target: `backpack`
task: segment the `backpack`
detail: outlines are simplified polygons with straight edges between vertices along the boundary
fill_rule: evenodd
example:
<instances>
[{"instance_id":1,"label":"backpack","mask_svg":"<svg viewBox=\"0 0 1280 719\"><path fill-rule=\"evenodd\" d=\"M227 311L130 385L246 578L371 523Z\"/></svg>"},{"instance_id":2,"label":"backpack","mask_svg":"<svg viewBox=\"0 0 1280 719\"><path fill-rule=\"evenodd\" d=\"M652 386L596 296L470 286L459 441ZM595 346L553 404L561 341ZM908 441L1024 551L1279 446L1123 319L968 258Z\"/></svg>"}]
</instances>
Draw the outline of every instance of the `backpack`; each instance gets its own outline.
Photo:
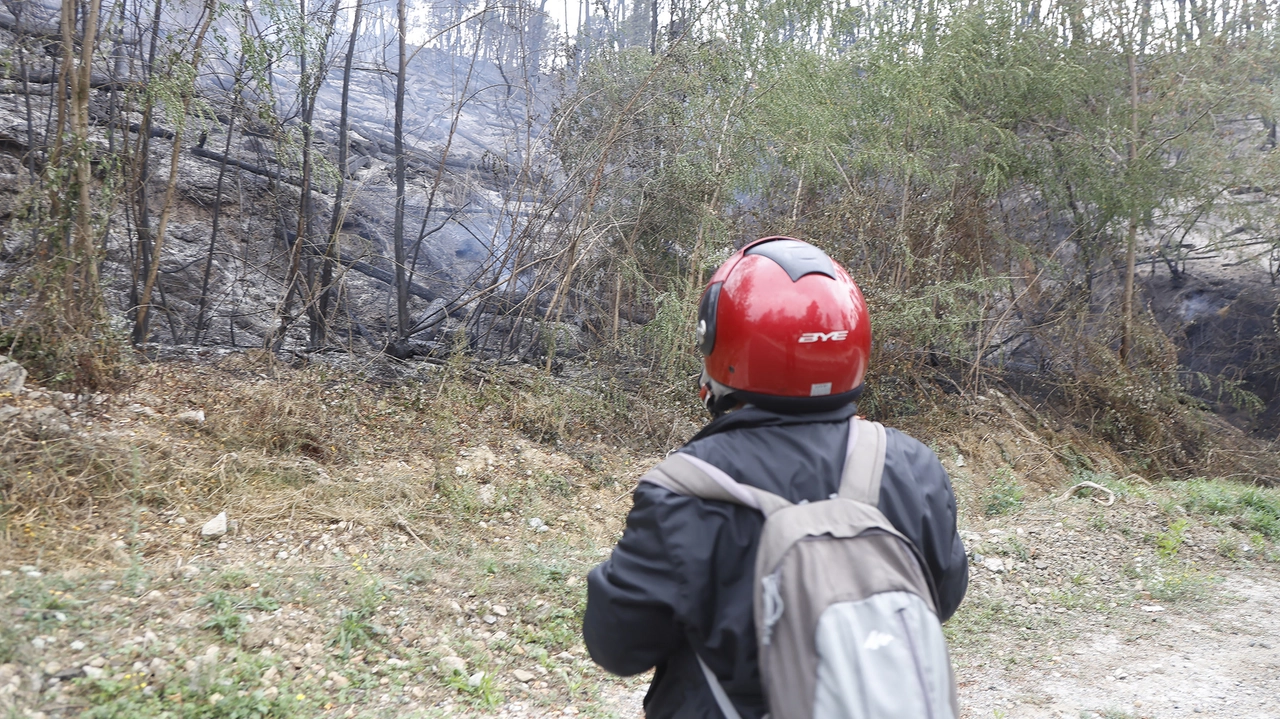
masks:
<instances>
[{"instance_id":1,"label":"backpack","mask_svg":"<svg viewBox=\"0 0 1280 719\"><path fill-rule=\"evenodd\" d=\"M756 558L753 604L760 672L772 719L955 719L959 715L954 676L936 608L934 589L917 549L877 509L886 442L884 426L855 418L850 421L850 437L839 491L825 500L795 504L775 494L738 482L713 465L687 454L674 453L641 478L678 494L739 504L761 511L766 516ZM740 718L712 670L698 658L718 705L727 719Z\"/></svg>"}]
</instances>

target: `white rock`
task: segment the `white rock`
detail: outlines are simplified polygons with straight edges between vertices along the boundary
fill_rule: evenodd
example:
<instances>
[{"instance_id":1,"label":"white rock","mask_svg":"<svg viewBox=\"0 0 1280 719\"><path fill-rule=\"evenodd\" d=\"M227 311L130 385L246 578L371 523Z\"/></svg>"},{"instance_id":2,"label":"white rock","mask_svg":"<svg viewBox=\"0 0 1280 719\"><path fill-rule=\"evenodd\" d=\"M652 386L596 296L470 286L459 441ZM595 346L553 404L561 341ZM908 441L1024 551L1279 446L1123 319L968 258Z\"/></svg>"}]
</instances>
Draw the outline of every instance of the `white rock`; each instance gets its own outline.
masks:
<instances>
[{"instance_id":1,"label":"white rock","mask_svg":"<svg viewBox=\"0 0 1280 719\"><path fill-rule=\"evenodd\" d=\"M80 640L76 640L71 642L69 646L74 651L80 651L86 648L86 643Z\"/></svg>"},{"instance_id":2,"label":"white rock","mask_svg":"<svg viewBox=\"0 0 1280 719\"><path fill-rule=\"evenodd\" d=\"M480 686L485 676L485 672L479 671L469 677L467 681L468 686L473 688Z\"/></svg>"},{"instance_id":3,"label":"white rock","mask_svg":"<svg viewBox=\"0 0 1280 719\"><path fill-rule=\"evenodd\" d=\"M463 672L466 668L466 662L462 658L455 656L449 656L442 659L440 663L441 668L447 672Z\"/></svg>"},{"instance_id":4,"label":"white rock","mask_svg":"<svg viewBox=\"0 0 1280 719\"><path fill-rule=\"evenodd\" d=\"M486 615L482 618L484 622L491 625L496 623L497 617L490 615Z\"/></svg>"},{"instance_id":5,"label":"white rock","mask_svg":"<svg viewBox=\"0 0 1280 719\"><path fill-rule=\"evenodd\" d=\"M988 557L983 561L983 566L990 571L997 573L1001 573L1005 571L1005 567L1003 561L997 557Z\"/></svg>"},{"instance_id":6,"label":"white rock","mask_svg":"<svg viewBox=\"0 0 1280 719\"><path fill-rule=\"evenodd\" d=\"M96 680L101 679L105 676L106 672L104 669L90 665L84 665L82 670L87 678L91 680Z\"/></svg>"},{"instance_id":7,"label":"white rock","mask_svg":"<svg viewBox=\"0 0 1280 719\"><path fill-rule=\"evenodd\" d=\"M189 521L184 517L178 516L174 521L174 523L180 526L185 526Z\"/></svg>"},{"instance_id":8,"label":"white rock","mask_svg":"<svg viewBox=\"0 0 1280 719\"><path fill-rule=\"evenodd\" d=\"M201 530L201 536L205 538L216 538L225 535L227 531L227 516L225 510L204 524Z\"/></svg>"},{"instance_id":9,"label":"white rock","mask_svg":"<svg viewBox=\"0 0 1280 719\"><path fill-rule=\"evenodd\" d=\"M203 409L198 409L180 413L176 418L179 422L193 426L197 426L205 422L205 415Z\"/></svg>"},{"instance_id":10,"label":"white rock","mask_svg":"<svg viewBox=\"0 0 1280 719\"><path fill-rule=\"evenodd\" d=\"M21 393L27 376L26 370L19 364L7 358L0 358L0 393L6 392L16 395Z\"/></svg>"},{"instance_id":11,"label":"white rock","mask_svg":"<svg viewBox=\"0 0 1280 719\"><path fill-rule=\"evenodd\" d=\"M1143 611L1153 613L1159 612L1163 612L1164 610L1163 606L1153 605L1148 605L1140 607Z\"/></svg>"},{"instance_id":12,"label":"white rock","mask_svg":"<svg viewBox=\"0 0 1280 719\"><path fill-rule=\"evenodd\" d=\"M535 678L534 674L528 671L520 669L517 669L512 672L513 677L518 681L523 683L527 683L531 681Z\"/></svg>"}]
</instances>

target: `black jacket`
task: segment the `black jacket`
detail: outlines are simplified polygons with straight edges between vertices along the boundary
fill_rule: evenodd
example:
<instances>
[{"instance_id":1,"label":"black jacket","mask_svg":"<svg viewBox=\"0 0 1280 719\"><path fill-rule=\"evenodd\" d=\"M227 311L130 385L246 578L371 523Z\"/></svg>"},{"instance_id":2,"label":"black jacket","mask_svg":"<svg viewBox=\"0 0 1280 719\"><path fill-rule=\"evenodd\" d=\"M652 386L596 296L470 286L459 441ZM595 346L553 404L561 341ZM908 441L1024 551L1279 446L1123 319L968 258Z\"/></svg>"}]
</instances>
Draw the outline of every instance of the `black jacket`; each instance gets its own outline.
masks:
<instances>
[{"instance_id":1,"label":"black jacket","mask_svg":"<svg viewBox=\"0 0 1280 719\"><path fill-rule=\"evenodd\" d=\"M598 664L614 674L633 675L657 667L644 704L648 718L722 716L697 663L694 647L720 679L743 719L757 719L767 712L760 682L752 607L752 571L764 516L744 506L677 495L651 483L641 483L635 490L624 533L609 560L590 571L583 632L587 649ZM717 466L738 481L773 492L792 501L824 499L837 490L848 439L848 421L856 409L852 405L823 414L783 415L750 406L715 419L681 450ZM938 608L943 621L952 615L965 594L968 578L966 555L956 528L956 507L948 476L933 452L914 439L889 428L878 509L921 551L938 593Z\"/></svg>"}]
</instances>

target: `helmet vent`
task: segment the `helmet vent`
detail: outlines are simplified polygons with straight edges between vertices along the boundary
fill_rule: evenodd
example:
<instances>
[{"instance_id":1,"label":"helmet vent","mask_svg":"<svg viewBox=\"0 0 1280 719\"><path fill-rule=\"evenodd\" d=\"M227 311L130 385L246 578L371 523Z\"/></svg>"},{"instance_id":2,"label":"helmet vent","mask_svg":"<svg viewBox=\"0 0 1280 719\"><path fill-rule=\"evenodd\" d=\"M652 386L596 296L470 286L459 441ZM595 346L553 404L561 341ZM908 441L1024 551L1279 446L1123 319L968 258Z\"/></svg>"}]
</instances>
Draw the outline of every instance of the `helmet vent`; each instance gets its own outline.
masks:
<instances>
[{"instance_id":1,"label":"helmet vent","mask_svg":"<svg viewBox=\"0 0 1280 719\"><path fill-rule=\"evenodd\" d=\"M794 283L807 274L822 274L836 280L834 265L831 259L818 248L808 243L788 238L782 238L753 245L745 251L744 255L760 255L774 261L787 273Z\"/></svg>"}]
</instances>

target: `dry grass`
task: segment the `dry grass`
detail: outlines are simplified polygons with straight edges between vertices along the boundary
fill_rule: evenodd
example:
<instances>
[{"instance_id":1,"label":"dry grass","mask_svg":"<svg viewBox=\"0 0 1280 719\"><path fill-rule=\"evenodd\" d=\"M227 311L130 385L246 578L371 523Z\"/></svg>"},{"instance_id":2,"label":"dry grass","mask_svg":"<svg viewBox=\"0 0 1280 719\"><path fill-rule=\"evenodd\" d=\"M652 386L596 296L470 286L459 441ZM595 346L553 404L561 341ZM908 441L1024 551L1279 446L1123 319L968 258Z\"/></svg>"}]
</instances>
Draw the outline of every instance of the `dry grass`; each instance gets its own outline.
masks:
<instances>
[{"instance_id":1,"label":"dry grass","mask_svg":"<svg viewBox=\"0 0 1280 719\"><path fill-rule=\"evenodd\" d=\"M568 467L537 467L576 491L588 475L622 478L629 451L658 455L697 430L683 406L660 406L606 385L570 384L525 367L488 369L459 362L442 368L424 364L395 378L369 379L369 374L318 365L296 370L237 354L218 364L175 362L139 367L141 376L127 393L62 404L71 412L59 414L71 432L52 436L30 423L16 423L0 435L3 514L8 540L20 545L35 541L32 526L102 526L127 507L214 513L223 509L248 521L285 519L354 520L367 525L391 526L420 518L463 518L496 508L487 497L517 494L556 494L555 486L528 488L529 470L504 463L486 465L476 457L530 453L542 444L576 460ZM50 398L29 396L12 400L27 414L51 406ZM202 409L208 420L198 424L181 421L181 413ZM69 540L49 537L57 546Z\"/></svg>"}]
</instances>

